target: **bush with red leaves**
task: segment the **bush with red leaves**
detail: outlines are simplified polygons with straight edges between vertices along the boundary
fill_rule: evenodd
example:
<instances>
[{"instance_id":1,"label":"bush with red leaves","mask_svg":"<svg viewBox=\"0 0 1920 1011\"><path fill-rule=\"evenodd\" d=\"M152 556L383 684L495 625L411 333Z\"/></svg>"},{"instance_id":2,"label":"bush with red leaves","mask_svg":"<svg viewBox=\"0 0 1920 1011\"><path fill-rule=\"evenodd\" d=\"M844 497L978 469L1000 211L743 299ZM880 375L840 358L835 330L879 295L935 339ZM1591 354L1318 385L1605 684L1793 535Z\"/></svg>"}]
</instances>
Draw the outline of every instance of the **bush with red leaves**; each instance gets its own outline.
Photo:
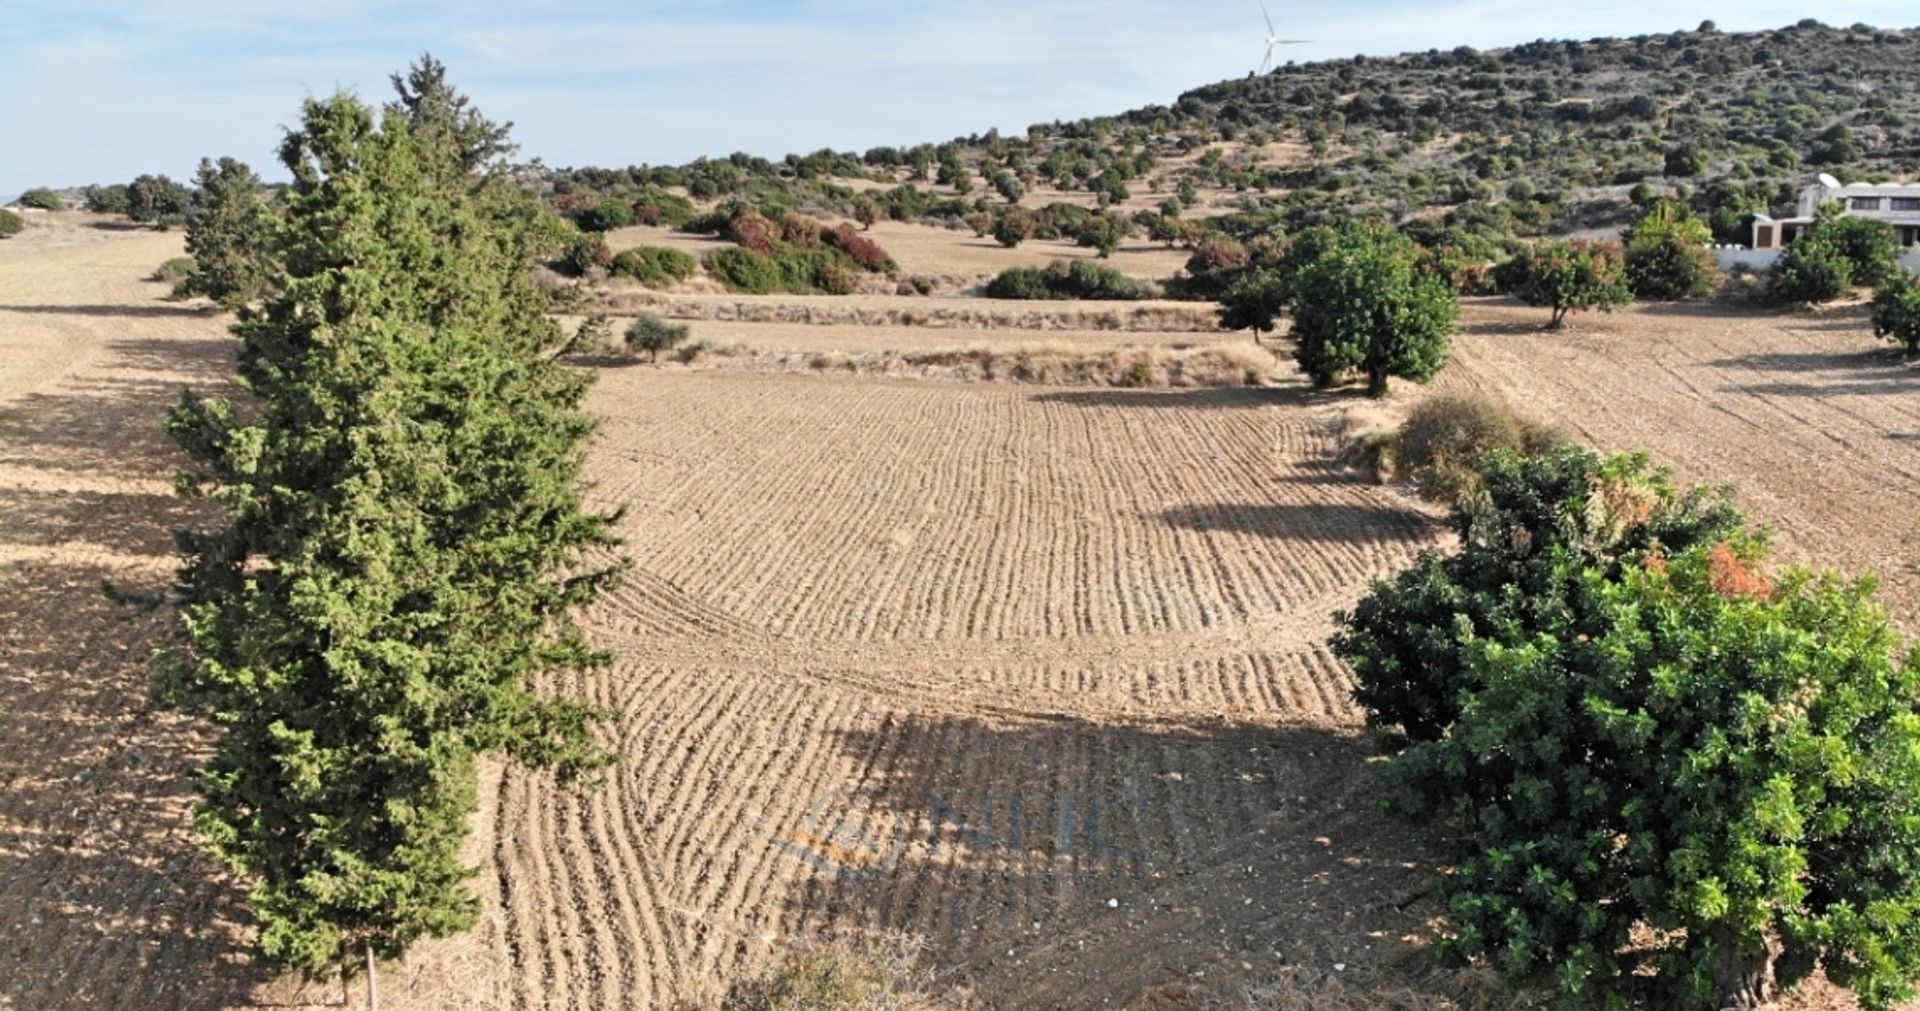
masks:
<instances>
[{"instance_id":1,"label":"bush with red leaves","mask_svg":"<svg viewBox=\"0 0 1920 1011\"><path fill-rule=\"evenodd\" d=\"M826 232L824 236L828 242L845 253L863 269L872 272L887 272L895 269L895 263L879 244L857 233L850 226L843 226L839 229Z\"/></svg>"}]
</instances>

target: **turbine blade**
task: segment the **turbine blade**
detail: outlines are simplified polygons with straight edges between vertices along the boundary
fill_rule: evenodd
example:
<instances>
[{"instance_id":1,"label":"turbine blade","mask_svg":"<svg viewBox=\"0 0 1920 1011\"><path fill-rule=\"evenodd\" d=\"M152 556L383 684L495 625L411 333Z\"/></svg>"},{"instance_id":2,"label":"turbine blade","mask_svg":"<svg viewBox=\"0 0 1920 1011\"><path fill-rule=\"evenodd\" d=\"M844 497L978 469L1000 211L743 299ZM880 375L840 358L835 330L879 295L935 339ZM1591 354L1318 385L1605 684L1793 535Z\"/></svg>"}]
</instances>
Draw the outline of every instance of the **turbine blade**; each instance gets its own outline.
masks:
<instances>
[{"instance_id":1,"label":"turbine blade","mask_svg":"<svg viewBox=\"0 0 1920 1011\"><path fill-rule=\"evenodd\" d=\"M1264 0L1260 0L1260 4L1264 18L1268 28L1270 37L1276 34L1271 18Z\"/></svg>"}]
</instances>

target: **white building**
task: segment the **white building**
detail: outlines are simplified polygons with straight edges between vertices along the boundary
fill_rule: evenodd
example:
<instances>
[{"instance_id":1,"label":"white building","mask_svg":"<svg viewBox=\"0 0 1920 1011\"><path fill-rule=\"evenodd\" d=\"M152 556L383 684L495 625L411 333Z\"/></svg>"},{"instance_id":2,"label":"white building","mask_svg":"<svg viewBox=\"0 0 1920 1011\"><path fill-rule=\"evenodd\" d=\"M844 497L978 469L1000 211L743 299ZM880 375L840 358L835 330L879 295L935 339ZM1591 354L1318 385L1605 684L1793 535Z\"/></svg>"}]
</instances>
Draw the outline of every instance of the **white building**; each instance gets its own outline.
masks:
<instances>
[{"instance_id":1,"label":"white building","mask_svg":"<svg viewBox=\"0 0 1920 1011\"><path fill-rule=\"evenodd\" d=\"M1858 183L1843 185L1830 175L1822 174L1801 193L1797 216L1785 219L1775 219L1759 214L1753 224L1753 250L1777 250L1788 246L1801 230L1812 224L1819 209L1830 203L1840 203L1849 215L1886 221L1894 226L1899 244L1906 248L1920 247L1920 183L1884 184Z\"/></svg>"}]
</instances>

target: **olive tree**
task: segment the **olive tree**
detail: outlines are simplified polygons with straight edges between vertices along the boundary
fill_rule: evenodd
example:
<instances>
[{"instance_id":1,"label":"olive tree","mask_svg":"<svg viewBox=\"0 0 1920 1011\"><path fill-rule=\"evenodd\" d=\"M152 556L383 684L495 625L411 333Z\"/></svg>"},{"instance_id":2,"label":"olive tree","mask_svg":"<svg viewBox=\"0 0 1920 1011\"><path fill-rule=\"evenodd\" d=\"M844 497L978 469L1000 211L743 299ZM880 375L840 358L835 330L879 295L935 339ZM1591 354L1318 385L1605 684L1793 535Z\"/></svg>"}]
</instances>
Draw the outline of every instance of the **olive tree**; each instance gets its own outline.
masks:
<instances>
[{"instance_id":1,"label":"olive tree","mask_svg":"<svg viewBox=\"0 0 1920 1011\"><path fill-rule=\"evenodd\" d=\"M630 351L644 351L648 353L650 362L657 362L659 353L677 346L688 338L690 331L689 325L672 323L652 313L640 313L624 332L624 344Z\"/></svg>"}]
</instances>

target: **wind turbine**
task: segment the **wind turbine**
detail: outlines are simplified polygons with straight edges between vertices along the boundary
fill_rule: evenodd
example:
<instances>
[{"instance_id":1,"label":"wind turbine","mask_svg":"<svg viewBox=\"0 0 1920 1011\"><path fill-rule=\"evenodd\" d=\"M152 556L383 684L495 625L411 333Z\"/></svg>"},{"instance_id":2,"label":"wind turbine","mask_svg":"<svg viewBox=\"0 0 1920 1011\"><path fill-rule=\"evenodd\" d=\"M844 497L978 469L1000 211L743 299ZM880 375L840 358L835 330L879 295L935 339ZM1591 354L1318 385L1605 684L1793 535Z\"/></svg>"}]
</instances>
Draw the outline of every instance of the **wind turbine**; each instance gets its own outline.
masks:
<instances>
[{"instance_id":1,"label":"wind turbine","mask_svg":"<svg viewBox=\"0 0 1920 1011\"><path fill-rule=\"evenodd\" d=\"M1274 68L1275 51L1279 46L1290 45L1310 44L1310 40L1289 39L1279 38L1271 20L1270 14L1267 9L1264 0L1260 0L1261 9L1268 28L1269 34L1266 40L1266 50L1265 57L1257 73L1263 74Z\"/></svg>"}]
</instances>

